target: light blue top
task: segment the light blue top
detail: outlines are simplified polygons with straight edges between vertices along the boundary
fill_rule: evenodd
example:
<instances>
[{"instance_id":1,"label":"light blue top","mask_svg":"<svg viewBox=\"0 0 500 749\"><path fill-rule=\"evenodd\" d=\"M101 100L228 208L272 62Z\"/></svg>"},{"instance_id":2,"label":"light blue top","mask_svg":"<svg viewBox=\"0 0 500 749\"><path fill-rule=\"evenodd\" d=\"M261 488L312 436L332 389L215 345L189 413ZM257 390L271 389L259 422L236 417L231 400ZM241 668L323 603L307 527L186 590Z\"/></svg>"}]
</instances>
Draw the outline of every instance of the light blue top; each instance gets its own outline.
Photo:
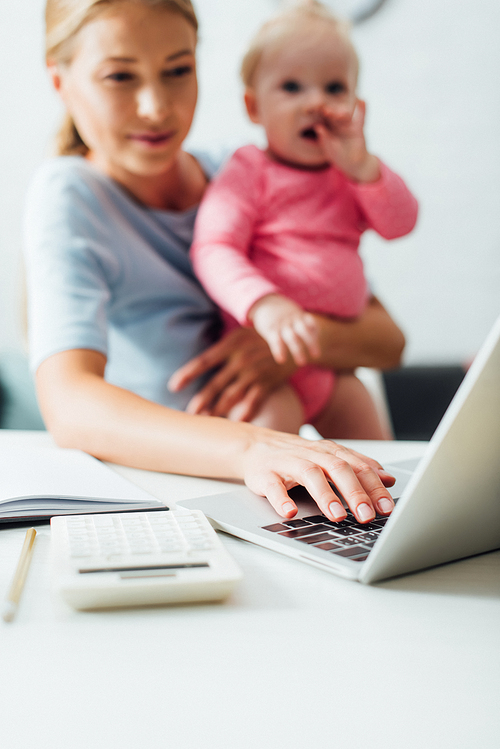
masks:
<instances>
[{"instance_id":1,"label":"light blue top","mask_svg":"<svg viewBox=\"0 0 500 749\"><path fill-rule=\"evenodd\" d=\"M169 393L166 384L171 374L180 366L205 349L217 337L219 319L216 309L194 277L188 255L197 207L181 212L150 209L138 203L114 181L98 171L82 157L64 156L49 160L36 173L28 193L25 221L25 251L29 297L29 334L31 367L33 371L49 356L66 350L84 348L101 352L107 357L106 380L150 400L182 410L201 384L197 381L180 394ZM208 178L214 174L215 165L196 155Z\"/></svg>"}]
</instances>

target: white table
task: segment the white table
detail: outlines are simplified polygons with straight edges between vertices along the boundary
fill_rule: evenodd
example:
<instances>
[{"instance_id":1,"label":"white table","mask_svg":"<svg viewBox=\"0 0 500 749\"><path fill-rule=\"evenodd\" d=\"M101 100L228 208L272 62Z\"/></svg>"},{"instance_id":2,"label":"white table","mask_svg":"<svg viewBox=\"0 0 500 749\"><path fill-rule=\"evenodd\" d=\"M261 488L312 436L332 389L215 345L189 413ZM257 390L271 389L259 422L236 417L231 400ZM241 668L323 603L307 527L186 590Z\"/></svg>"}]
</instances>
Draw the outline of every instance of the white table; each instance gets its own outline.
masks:
<instances>
[{"instance_id":1,"label":"white table","mask_svg":"<svg viewBox=\"0 0 500 749\"><path fill-rule=\"evenodd\" d=\"M4 749L133 749L226 749L336 747L340 749L497 749L500 745L500 551L369 587L344 580L244 542L224 536L224 541L244 571L244 580L232 598L224 604L92 613L74 612L50 594L49 527L40 525L35 553L17 617L13 623L0 625L0 746ZM118 472L166 501L232 489L232 484L114 467ZM25 530L0 530L0 596L7 590ZM350 443L379 459L422 455L424 443ZM48 445L51 437L43 433L2 431L0 446L7 444Z\"/></svg>"}]
</instances>

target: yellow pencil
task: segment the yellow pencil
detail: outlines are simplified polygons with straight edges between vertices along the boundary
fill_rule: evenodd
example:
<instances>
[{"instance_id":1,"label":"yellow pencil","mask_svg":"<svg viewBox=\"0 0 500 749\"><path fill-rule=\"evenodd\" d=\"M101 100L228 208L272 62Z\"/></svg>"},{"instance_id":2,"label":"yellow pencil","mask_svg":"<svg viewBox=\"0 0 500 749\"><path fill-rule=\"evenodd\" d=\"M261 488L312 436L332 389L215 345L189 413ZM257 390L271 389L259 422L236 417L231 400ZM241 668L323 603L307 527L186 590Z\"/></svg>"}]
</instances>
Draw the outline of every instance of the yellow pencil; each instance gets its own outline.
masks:
<instances>
[{"instance_id":1,"label":"yellow pencil","mask_svg":"<svg viewBox=\"0 0 500 749\"><path fill-rule=\"evenodd\" d=\"M31 560L33 551L36 534L35 528L28 528L26 534L20 557L5 604L3 612L3 619L7 622L12 621L16 613Z\"/></svg>"}]
</instances>

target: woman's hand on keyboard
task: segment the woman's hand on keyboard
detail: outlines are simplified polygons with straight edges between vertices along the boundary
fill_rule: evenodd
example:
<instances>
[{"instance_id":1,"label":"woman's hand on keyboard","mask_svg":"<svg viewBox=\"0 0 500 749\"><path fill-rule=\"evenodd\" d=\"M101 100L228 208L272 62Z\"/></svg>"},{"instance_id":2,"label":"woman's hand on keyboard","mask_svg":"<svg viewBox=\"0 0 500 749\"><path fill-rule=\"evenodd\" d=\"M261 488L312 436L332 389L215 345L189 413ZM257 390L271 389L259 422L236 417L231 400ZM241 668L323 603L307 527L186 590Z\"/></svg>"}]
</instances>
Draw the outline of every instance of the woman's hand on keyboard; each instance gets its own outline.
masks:
<instances>
[{"instance_id":1,"label":"woman's hand on keyboard","mask_svg":"<svg viewBox=\"0 0 500 749\"><path fill-rule=\"evenodd\" d=\"M394 479L377 461L330 441L310 442L297 436L264 430L268 433L267 438L261 434L259 440L250 444L243 457L244 463L243 470L245 482L252 491L267 498L276 511L283 517L291 518L297 513L297 507L286 491L297 485L304 486L325 516L334 521L340 521L346 517L346 511L338 497L332 489L329 482L334 484L359 522L366 523L373 519L376 514L389 515L394 507L394 503L386 487L394 485Z\"/></svg>"}]
</instances>

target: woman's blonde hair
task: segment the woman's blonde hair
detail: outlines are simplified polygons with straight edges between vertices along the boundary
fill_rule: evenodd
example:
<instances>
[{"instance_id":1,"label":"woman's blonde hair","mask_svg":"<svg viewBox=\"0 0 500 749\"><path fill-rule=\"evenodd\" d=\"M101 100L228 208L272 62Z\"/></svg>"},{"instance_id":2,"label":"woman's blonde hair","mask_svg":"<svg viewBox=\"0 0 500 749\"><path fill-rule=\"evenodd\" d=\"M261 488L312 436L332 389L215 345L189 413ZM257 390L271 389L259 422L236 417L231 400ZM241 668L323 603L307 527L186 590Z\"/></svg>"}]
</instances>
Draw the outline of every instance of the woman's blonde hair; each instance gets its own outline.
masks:
<instances>
[{"instance_id":1,"label":"woman's blonde hair","mask_svg":"<svg viewBox=\"0 0 500 749\"><path fill-rule=\"evenodd\" d=\"M347 40L352 49L357 65L357 56L349 36L350 23L337 17L325 6L316 0L303 0L278 14L262 25L253 38L243 59L241 67L241 77L246 87L251 87L253 83L255 74L263 53L265 49L301 29L306 21L312 20L331 25L337 33Z\"/></svg>"},{"instance_id":2,"label":"woman's blonde hair","mask_svg":"<svg viewBox=\"0 0 500 749\"><path fill-rule=\"evenodd\" d=\"M179 13L198 31L198 24L196 16L191 0L47 0L45 12L46 34L45 56L47 62L55 62L61 64L68 64L71 60L74 38L81 28L106 9L121 2L135 2L152 7L161 8ZM85 155L89 150L80 136L70 115L67 113L56 136L56 150L59 155Z\"/></svg>"}]
</instances>

